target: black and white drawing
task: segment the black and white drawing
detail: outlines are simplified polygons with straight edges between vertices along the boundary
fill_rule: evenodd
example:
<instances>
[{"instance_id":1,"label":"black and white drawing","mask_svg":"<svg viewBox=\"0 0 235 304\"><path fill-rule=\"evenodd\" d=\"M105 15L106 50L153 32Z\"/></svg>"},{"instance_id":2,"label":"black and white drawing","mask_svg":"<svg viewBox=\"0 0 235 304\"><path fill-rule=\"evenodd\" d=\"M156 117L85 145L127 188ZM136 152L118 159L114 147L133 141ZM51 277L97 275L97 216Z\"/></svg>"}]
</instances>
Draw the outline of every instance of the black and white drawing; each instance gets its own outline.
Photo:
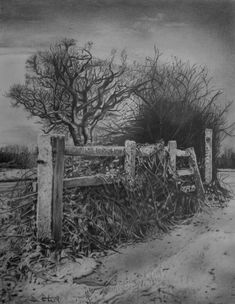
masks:
<instances>
[{"instance_id":1,"label":"black and white drawing","mask_svg":"<svg viewBox=\"0 0 235 304\"><path fill-rule=\"evenodd\" d=\"M234 198L235 182L235 85L235 1L228 0L0 0L0 302L4 303L117 304L133 303L235 304L235 202Z\"/></svg>"}]
</instances>

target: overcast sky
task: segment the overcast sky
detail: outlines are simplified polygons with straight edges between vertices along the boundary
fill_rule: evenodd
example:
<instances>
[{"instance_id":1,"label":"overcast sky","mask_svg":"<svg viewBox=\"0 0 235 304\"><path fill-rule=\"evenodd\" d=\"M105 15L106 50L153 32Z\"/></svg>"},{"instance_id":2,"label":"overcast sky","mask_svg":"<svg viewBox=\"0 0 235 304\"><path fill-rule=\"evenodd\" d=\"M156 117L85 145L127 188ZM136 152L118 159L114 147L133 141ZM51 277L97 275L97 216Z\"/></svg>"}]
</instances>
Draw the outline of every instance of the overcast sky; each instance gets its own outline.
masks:
<instances>
[{"instance_id":1,"label":"overcast sky","mask_svg":"<svg viewBox=\"0 0 235 304\"><path fill-rule=\"evenodd\" d=\"M167 61L173 56L198 64L207 65L217 87L223 89L227 99L235 99L235 1L211 0L187 0L183 1L177 0L125 0L121 1L115 0L82 0L0 0L0 144L7 143L35 143L38 129L22 110L9 107L10 101L3 96L11 84L24 81L24 64L28 56L37 50L48 47L52 42L64 37L73 37L82 45L88 41L93 41L96 55L102 57L106 56L112 48L126 49L130 60L141 59L148 55L152 55L154 43L163 53ZM229 116L230 121L234 121L235 104Z\"/></svg>"}]
</instances>

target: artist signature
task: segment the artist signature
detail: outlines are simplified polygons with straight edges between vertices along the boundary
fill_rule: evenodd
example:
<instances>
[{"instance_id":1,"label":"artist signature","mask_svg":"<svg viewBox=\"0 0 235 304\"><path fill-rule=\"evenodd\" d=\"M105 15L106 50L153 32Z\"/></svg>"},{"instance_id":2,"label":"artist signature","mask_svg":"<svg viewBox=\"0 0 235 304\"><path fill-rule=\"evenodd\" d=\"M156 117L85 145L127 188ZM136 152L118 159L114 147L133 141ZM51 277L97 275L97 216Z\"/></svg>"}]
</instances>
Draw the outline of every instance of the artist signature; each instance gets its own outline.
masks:
<instances>
[{"instance_id":1,"label":"artist signature","mask_svg":"<svg viewBox=\"0 0 235 304\"><path fill-rule=\"evenodd\" d=\"M42 299L42 302L58 303L60 303L60 299L59 296L54 296L56 297L50 296L42 296L41 301Z\"/></svg>"},{"instance_id":2,"label":"artist signature","mask_svg":"<svg viewBox=\"0 0 235 304\"><path fill-rule=\"evenodd\" d=\"M41 298L42 303L43 302L50 303L60 303L62 304L61 300L59 296L44 296L44 294ZM77 298L75 299L76 303L81 303L80 301L81 299L79 298ZM84 303L90 303L92 302L87 302L87 301ZM86 298L87 300L87 297Z\"/></svg>"}]
</instances>

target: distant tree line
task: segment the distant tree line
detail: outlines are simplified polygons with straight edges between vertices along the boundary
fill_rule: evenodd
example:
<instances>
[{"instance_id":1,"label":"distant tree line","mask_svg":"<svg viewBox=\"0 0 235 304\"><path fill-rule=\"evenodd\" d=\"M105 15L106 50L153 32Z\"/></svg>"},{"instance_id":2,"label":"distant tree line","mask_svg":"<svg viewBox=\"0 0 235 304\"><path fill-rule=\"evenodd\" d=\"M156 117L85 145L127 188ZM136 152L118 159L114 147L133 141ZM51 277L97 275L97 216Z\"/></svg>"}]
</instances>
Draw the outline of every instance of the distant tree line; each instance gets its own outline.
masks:
<instances>
[{"instance_id":1,"label":"distant tree line","mask_svg":"<svg viewBox=\"0 0 235 304\"><path fill-rule=\"evenodd\" d=\"M220 168L228 168L235 169L235 151L231 148L225 148L224 152L219 156L217 160L218 166Z\"/></svg>"}]
</instances>

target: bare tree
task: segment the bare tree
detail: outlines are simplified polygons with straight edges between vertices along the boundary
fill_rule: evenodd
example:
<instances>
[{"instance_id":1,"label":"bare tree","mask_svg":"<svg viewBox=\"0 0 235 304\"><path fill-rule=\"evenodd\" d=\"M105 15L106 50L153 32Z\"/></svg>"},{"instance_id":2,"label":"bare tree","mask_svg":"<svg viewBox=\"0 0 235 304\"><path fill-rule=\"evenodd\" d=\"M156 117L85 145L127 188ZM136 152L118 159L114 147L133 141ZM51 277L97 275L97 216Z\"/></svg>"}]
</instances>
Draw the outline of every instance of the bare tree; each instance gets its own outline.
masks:
<instances>
[{"instance_id":1,"label":"bare tree","mask_svg":"<svg viewBox=\"0 0 235 304\"><path fill-rule=\"evenodd\" d=\"M95 58L91 52L92 42L81 48L77 47L74 39L65 39L52 46L46 51L38 52L28 59L26 63L27 72L24 85L16 84L10 88L8 95L13 101L13 106L23 106L25 110L33 116L39 117L43 124L45 133L53 131L68 132L71 136L75 145L82 145L92 140L93 131L98 122L117 107L121 102L129 98L132 92L131 86L127 86L125 77L128 72L128 68L126 62L126 55L123 51L120 57L121 61L118 65L115 61L115 51L112 51L109 59L103 60Z\"/></svg>"}]
</instances>

